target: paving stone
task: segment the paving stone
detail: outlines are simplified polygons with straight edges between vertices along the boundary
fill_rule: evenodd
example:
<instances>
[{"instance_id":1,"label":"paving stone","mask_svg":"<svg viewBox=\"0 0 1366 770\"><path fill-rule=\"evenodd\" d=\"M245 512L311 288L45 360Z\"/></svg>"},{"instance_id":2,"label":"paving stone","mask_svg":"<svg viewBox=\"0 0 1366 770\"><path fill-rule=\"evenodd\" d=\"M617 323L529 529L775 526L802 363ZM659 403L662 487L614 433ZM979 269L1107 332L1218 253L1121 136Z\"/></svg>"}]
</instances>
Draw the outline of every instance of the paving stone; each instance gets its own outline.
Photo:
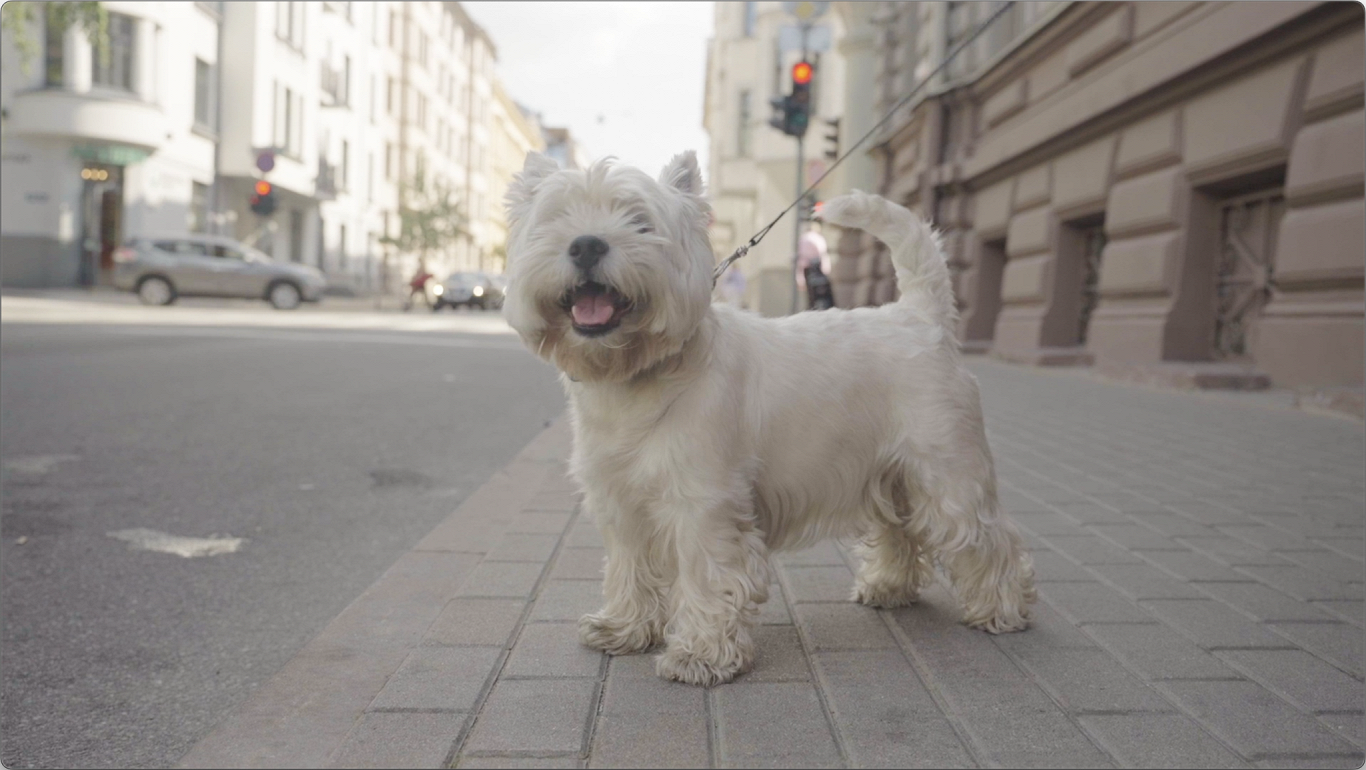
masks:
<instances>
[{"instance_id":1,"label":"paving stone","mask_svg":"<svg viewBox=\"0 0 1366 770\"><path fill-rule=\"evenodd\" d=\"M1363 674L1362 661L1366 652L1362 630L1346 623L1278 623L1271 624L1275 629L1288 637L1301 647L1358 676Z\"/></svg>"},{"instance_id":2,"label":"paving stone","mask_svg":"<svg viewBox=\"0 0 1366 770\"><path fill-rule=\"evenodd\" d=\"M1064 553L1076 561L1084 565L1142 563L1142 559L1125 549L1117 546L1094 535L1087 534L1078 536L1050 536L1043 539L1055 550Z\"/></svg>"},{"instance_id":3,"label":"paving stone","mask_svg":"<svg viewBox=\"0 0 1366 770\"><path fill-rule=\"evenodd\" d=\"M898 649L815 653L812 657L835 724L852 767L922 768L976 767L973 760L949 722L934 702L925 686Z\"/></svg>"},{"instance_id":4,"label":"paving stone","mask_svg":"<svg viewBox=\"0 0 1366 770\"><path fill-rule=\"evenodd\" d=\"M497 544L485 556L486 561L521 562L545 562L549 560L559 540L559 534L541 534L505 533Z\"/></svg>"},{"instance_id":5,"label":"paving stone","mask_svg":"<svg viewBox=\"0 0 1366 770\"><path fill-rule=\"evenodd\" d=\"M1039 551L1031 554L1035 564L1036 582L1094 582L1097 578L1092 572L1063 555L1055 551Z\"/></svg>"},{"instance_id":6,"label":"paving stone","mask_svg":"<svg viewBox=\"0 0 1366 770\"><path fill-rule=\"evenodd\" d=\"M1118 624L1090 624L1085 630L1104 647L1147 680L1174 679L1206 679L1239 678L1238 674L1213 656L1163 623L1142 624L1122 623Z\"/></svg>"},{"instance_id":7,"label":"paving stone","mask_svg":"<svg viewBox=\"0 0 1366 770\"><path fill-rule=\"evenodd\" d=\"M1282 648L1290 646L1286 640L1227 606L1214 600L1145 600L1141 605L1205 649L1226 648Z\"/></svg>"},{"instance_id":8,"label":"paving stone","mask_svg":"<svg viewBox=\"0 0 1366 770\"><path fill-rule=\"evenodd\" d=\"M604 568L605 550L601 548L567 548L562 548L549 575L552 580L575 579L602 581L604 577Z\"/></svg>"},{"instance_id":9,"label":"paving stone","mask_svg":"<svg viewBox=\"0 0 1366 770\"><path fill-rule=\"evenodd\" d=\"M1295 551L1281 554L1286 558L1308 568L1313 572L1327 575L1339 581L1359 583L1366 581L1366 566L1361 559L1354 559L1330 552L1303 552Z\"/></svg>"},{"instance_id":10,"label":"paving stone","mask_svg":"<svg viewBox=\"0 0 1366 770\"><path fill-rule=\"evenodd\" d=\"M1227 536L1189 537L1176 538L1179 542L1208 555L1220 562L1232 566L1257 565L1287 565L1289 561L1257 545Z\"/></svg>"},{"instance_id":11,"label":"paving stone","mask_svg":"<svg viewBox=\"0 0 1366 770\"><path fill-rule=\"evenodd\" d=\"M1054 507L1057 511L1081 524L1090 525L1127 523L1127 516L1119 510L1091 500L1085 500L1076 502L1057 503Z\"/></svg>"},{"instance_id":12,"label":"paving stone","mask_svg":"<svg viewBox=\"0 0 1366 770\"><path fill-rule=\"evenodd\" d=\"M1087 533L1079 521L1054 511L1010 512L1010 518L1023 528L1034 534L1046 537L1054 535L1083 535Z\"/></svg>"},{"instance_id":13,"label":"paving stone","mask_svg":"<svg viewBox=\"0 0 1366 770\"><path fill-rule=\"evenodd\" d=\"M1099 648L1044 648L1036 646L1016 649L1015 655L1035 677L1045 685L1064 708L1071 713L1127 711L1171 711L1174 707L1142 681L1125 670L1105 651Z\"/></svg>"},{"instance_id":14,"label":"paving stone","mask_svg":"<svg viewBox=\"0 0 1366 770\"><path fill-rule=\"evenodd\" d=\"M1332 538L1314 538L1312 542L1338 554L1351 558L1355 558L1366 551L1366 539L1360 536L1352 537L1337 536Z\"/></svg>"},{"instance_id":15,"label":"paving stone","mask_svg":"<svg viewBox=\"0 0 1366 770\"><path fill-rule=\"evenodd\" d=\"M1024 632L995 635L993 639L997 646L1008 651L1019 650L1023 648L1059 649L1076 648L1095 648L1096 644L1075 624L1060 614L1046 602L1036 602L1030 606L1030 627Z\"/></svg>"},{"instance_id":16,"label":"paving stone","mask_svg":"<svg viewBox=\"0 0 1366 770\"><path fill-rule=\"evenodd\" d=\"M576 621L584 615L598 611L603 606L604 600L601 583L595 581L573 580L554 580L546 583L542 588L536 601L529 619L535 621Z\"/></svg>"},{"instance_id":17,"label":"paving stone","mask_svg":"<svg viewBox=\"0 0 1366 770\"><path fill-rule=\"evenodd\" d=\"M1172 578L1157 568L1141 564L1132 565L1108 565L1096 567L1096 571L1113 584L1131 599L1135 600L1152 599L1165 599L1204 598L1204 594L1185 582Z\"/></svg>"},{"instance_id":18,"label":"paving stone","mask_svg":"<svg viewBox=\"0 0 1366 770\"><path fill-rule=\"evenodd\" d=\"M1196 722L1181 714L1138 713L1134 714L1092 714L1080 716L1078 720L1091 736L1124 767L1211 768L1240 768L1248 765L1200 728Z\"/></svg>"},{"instance_id":19,"label":"paving stone","mask_svg":"<svg viewBox=\"0 0 1366 770\"><path fill-rule=\"evenodd\" d=\"M586 516L580 516L578 520L570 529L564 540L564 546L571 548L585 547L590 548L604 548L604 543L601 534L591 519Z\"/></svg>"},{"instance_id":20,"label":"paving stone","mask_svg":"<svg viewBox=\"0 0 1366 770\"><path fill-rule=\"evenodd\" d=\"M1280 769L1285 768L1303 768L1307 770L1359 770L1362 765L1361 754L1354 755L1327 757L1322 756L1302 758L1279 758L1257 762L1256 767Z\"/></svg>"},{"instance_id":21,"label":"paving stone","mask_svg":"<svg viewBox=\"0 0 1366 770\"><path fill-rule=\"evenodd\" d=\"M466 597L505 598L526 598L530 596L544 568L542 563L502 562L484 562L479 564L466 579L460 589L459 596Z\"/></svg>"},{"instance_id":22,"label":"paving stone","mask_svg":"<svg viewBox=\"0 0 1366 770\"><path fill-rule=\"evenodd\" d=\"M571 491L549 490L543 490L525 505L523 510L533 512L572 512L578 505L580 501L579 495Z\"/></svg>"},{"instance_id":23,"label":"paving stone","mask_svg":"<svg viewBox=\"0 0 1366 770\"><path fill-rule=\"evenodd\" d=\"M1051 604L1073 622L1079 624L1098 622L1148 622L1153 618L1139 606L1114 589L1099 583L1050 583L1039 586L1040 593L1045 596Z\"/></svg>"},{"instance_id":24,"label":"paving stone","mask_svg":"<svg viewBox=\"0 0 1366 770\"><path fill-rule=\"evenodd\" d=\"M1259 583L1209 583L1197 585L1201 590L1262 621L1325 621L1332 620L1331 616L1310 604L1293 598Z\"/></svg>"},{"instance_id":25,"label":"paving stone","mask_svg":"<svg viewBox=\"0 0 1366 770\"><path fill-rule=\"evenodd\" d=\"M929 673L931 686L942 694L953 714L972 738L974 754L982 761L1009 767L1107 767L1111 764L1028 674L995 645L991 636L958 624L960 612L941 586L925 593L920 607L892 613L907 638L909 649Z\"/></svg>"},{"instance_id":26,"label":"paving stone","mask_svg":"<svg viewBox=\"0 0 1366 770\"><path fill-rule=\"evenodd\" d=\"M463 713L404 712L400 713L370 712L363 715L330 762L328 767L351 768L398 768L443 767L469 716Z\"/></svg>"},{"instance_id":27,"label":"paving stone","mask_svg":"<svg viewBox=\"0 0 1366 770\"><path fill-rule=\"evenodd\" d=\"M593 680L581 679L538 679L512 680L502 679L493 687L466 743L465 752L582 752L589 720L594 710L599 683Z\"/></svg>"},{"instance_id":28,"label":"paving stone","mask_svg":"<svg viewBox=\"0 0 1366 770\"><path fill-rule=\"evenodd\" d=\"M602 653L583 646L579 642L577 623L528 623L523 628L501 673L502 677L524 677L547 676L574 677L599 677L606 656Z\"/></svg>"},{"instance_id":29,"label":"paving stone","mask_svg":"<svg viewBox=\"0 0 1366 770\"><path fill-rule=\"evenodd\" d=\"M580 768L584 766L577 755L549 757L539 755L522 757L514 756L486 756L462 757L455 767L460 768L476 768L484 770L520 770L524 768L531 770L543 768Z\"/></svg>"},{"instance_id":30,"label":"paving stone","mask_svg":"<svg viewBox=\"0 0 1366 770\"><path fill-rule=\"evenodd\" d=\"M786 586L790 589L789 600L794 603L811 602L850 602L853 588L853 574L846 566L816 566L812 567L784 567L787 580Z\"/></svg>"},{"instance_id":31,"label":"paving stone","mask_svg":"<svg viewBox=\"0 0 1366 770\"><path fill-rule=\"evenodd\" d=\"M811 680L811 674L797 629L792 626L769 626L759 625L752 630L752 638L757 652L752 670L735 680L735 684L750 684L768 682L783 682L792 681L807 682Z\"/></svg>"},{"instance_id":32,"label":"paving stone","mask_svg":"<svg viewBox=\"0 0 1366 770\"><path fill-rule=\"evenodd\" d=\"M1192 520L1206 525L1215 526L1229 524L1242 524L1247 522L1248 518L1246 514L1240 511L1232 510L1225 505L1189 499L1181 501L1169 501L1168 506Z\"/></svg>"},{"instance_id":33,"label":"paving stone","mask_svg":"<svg viewBox=\"0 0 1366 770\"><path fill-rule=\"evenodd\" d=\"M1204 554L1196 552L1164 551L1150 551L1142 553L1145 558L1181 578L1190 581L1215 581L1248 582L1252 579L1249 575L1239 572L1223 564Z\"/></svg>"},{"instance_id":34,"label":"paving stone","mask_svg":"<svg viewBox=\"0 0 1366 770\"><path fill-rule=\"evenodd\" d=\"M507 646L522 616L527 602L517 599L470 599L458 598L449 602L426 632L423 644L452 645Z\"/></svg>"},{"instance_id":35,"label":"paving stone","mask_svg":"<svg viewBox=\"0 0 1366 770\"><path fill-rule=\"evenodd\" d=\"M769 598L765 603L759 606L759 612L755 622L764 625L791 625L793 620L780 584L774 583L769 585Z\"/></svg>"},{"instance_id":36,"label":"paving stone","mask_svg":"<svg viewBox=\"0 0 1366 770\"><path fill-rule=\"evenodd\" d=\"M571 513L532 511L524 511L507 516L506 532L511 533L544 534L552 534L559 535L564 533L572 517Z\"/></svg>"},{"instance_id":37,"label":"paving stone","mask_svg":"<svg viewBox=\"0 0 1366 770\"><path fill-rule=\"evenodd\" d=\"M836 742L831 733L814 685L810 683L759 683L750 685L717 687L713 689L718 764L724 767L788 768L839 767L843 765Z\"/></svg>"},{"instance_id":38,"label":"paving stone","mask_svg":"<svg viewBox=\"0 0 1366 770\"><path fill-rule=\"evenodd\" d=\"M1297 711L1260 685L1245 681L1180 681L1173 680L1156 684L1172 697L1178 699L1194 717L1243 755L1253 759L1261 759L1269 755L1318 754L1349 754L1355 752L1355 747L1335 734L1316 720ZM1230 708L1230 704L1237 704L1237 708Z\"/></svg>"},{"instance_id":39,"label":"paving stone","mask_svg":"<svg viewBox=\"0 0 1366 770\"><path fill-rule=\"evenodd\" d=\"M815 650L866 649L891 648L897 645L876 609L850 602L839 604L798 604L795 609L797 622L805 629Z\"/></svg>"},{"instance_id":40,"label":"paving stone","mask_svg":"<svg viewBox=\"0 0 1366 770\"><path fill-rule=\"evenodd\" d=\"M413 650L371 702L369 709L440 709L454 711L470 711L475 707L477 699L502 654L502 649L483 647L421 647Z\"/></svg>"},{"instance_id":41,"label":"paving stone","mask_svg":"<svg viewBox=\"0 0 1366 770\"><path fill-rule=\"evenodd\" d=\"M1359 712L1350 712L1322 713L1317 715L1319 720L1341 735L1359 746L1366 745L1366 716Z\"/></svg>"},{"instance_id":42,"label":"paving stone","mask_svg":"<svg viewBox=\"0 0 1366 770\"><path fill-rule=\"evenodd\" d=\"M1300 536L1276 527L1257 524L1247 525L1222 525L1215 528L1222 532L1271 551L1317 551L1323 548Z\"/></svg>"},{"instance_id":43,"label":"paving stone","mask_svg":"<svg viewBox=\"0 0 1366 770\"><path fill-rule=\"evenodd\" d=\"M595 768L639 768L646 767L679 768L706 767L710 765L706 700L708 690L665 680L654 675L651 656L612 657L606 682L601 711L596 724L588 765ZM642 662L649 664L648 671L622 671L623 667L639 669Z\"/></svg>"},{"instance_id":44,"label":"paving stone","mask_svg":"<svg viewBox=\"0 0 1366 770\"><path fill-rule=\"evenodd\" d=\"M782 565L794 567L801 566L846 566L845 562L835 540L824 540L810 548L798 551L776 553L776 558Z\"/></svg>"},{"instance_id":45,"label":"paving stone","mask_svg":"<svg viewBox=\"0 0 1366 770\"><path fill-rule=\"evenodd\" d=\"M1298 650L1226 650L1215 653L1222 659L1272 691L1290 699L1311 711L1362 711L1366 706L1366 685L1308 653Z\"/></svg>"},{"instance_id":46,"label":"paving stone","mask_svg":"<svg viewBox=\"0 0 1366 770\"><path fill-rule=\"evenodd\" d=\"M1320 601L1314 602L1315 605L1335 615L1359 626L1366 625L1366 602L1360 601L1333 600L1335 601Z\"/></svg>"},{"instance_id":47,"label":"paving stone","mask_svg":"<svg viewBox=\"0 0 1366 770\"><path fill-rule=\"evenodd\" d=\"M1108 539L1121 547L1133 550L1188 550L1186 546L1181 545L1171 538L1162 535L1147 527L1126 522L1114 524L1096 524L1089 527L1090 531Z\"/></svg>"},{"instance_id":48,"label":"paving stone","mask_svg":"<svg viewBox=\"0 0 1366 770\"><path fill-rule=\"evenodd\" d=\"M1169 538L1192 536L1215 536L1219 533L1211 527L1175 513L1160 511L1146 511L1140 512L1126 511L1132 520L1149 527Z\"/></svg>"},{"instance_id":49,"label":"paving stone","mask_svg":"<svg viewBox=\"0 0 1366 770\"><path fill-rule=\"evenodd\" d=\"M1361 601L1366 597L1363 592L1361 583L1344 583L1328 575L1297 566L1253 566L1243 567L1242 571L1249 573L1261 581L1288 594L1303 600L1332 600L1336 599Z\"/></svg>"}]
</instances>

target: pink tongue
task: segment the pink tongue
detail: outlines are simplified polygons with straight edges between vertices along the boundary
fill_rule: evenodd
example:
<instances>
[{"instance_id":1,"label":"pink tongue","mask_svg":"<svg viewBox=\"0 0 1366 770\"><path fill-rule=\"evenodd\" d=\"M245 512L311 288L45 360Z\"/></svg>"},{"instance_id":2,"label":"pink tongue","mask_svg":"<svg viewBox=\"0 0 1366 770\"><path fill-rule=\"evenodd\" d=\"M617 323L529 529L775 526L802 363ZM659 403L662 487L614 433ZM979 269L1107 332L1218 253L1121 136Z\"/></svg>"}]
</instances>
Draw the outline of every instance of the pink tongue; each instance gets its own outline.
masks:
<instances>
[{"instance_id":1,"label":"pink tongue","mask_svg":"<svg viewBox=\"0 0 1366 770\"><path fill-rule=\"evenodd\" d=\"M581 326L596 326L608 323L613 316L614 308L606 295L585 295L579 297L575 302L572 308L572 316L575 323Z\"/></svg>"}]
</instances>

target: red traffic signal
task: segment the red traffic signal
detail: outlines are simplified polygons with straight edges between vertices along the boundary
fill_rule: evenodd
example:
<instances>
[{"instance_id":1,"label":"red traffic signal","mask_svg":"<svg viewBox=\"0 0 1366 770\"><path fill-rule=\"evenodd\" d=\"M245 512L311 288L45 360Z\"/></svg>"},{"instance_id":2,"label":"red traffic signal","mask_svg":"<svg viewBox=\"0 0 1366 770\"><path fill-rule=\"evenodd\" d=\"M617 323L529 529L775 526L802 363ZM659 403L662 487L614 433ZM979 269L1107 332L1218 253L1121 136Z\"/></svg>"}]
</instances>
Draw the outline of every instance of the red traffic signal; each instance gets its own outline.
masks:
<instances>
[{"instance_id":1,"label":"red traffic signal","mask_svg":"<svg viewBox=\"0 0 1366 770\"><path fill-rule=\"evenodd\" d=\"M811 82L813 75L813 68L811 64L805 61L800 61L793 66L792 71L792 82L799 85L805 85Z\"/></svg>"},{"instance_id":2,"label":"red traffic signal","mask_svg":"<svg viewBox=\"0 0 1366 770\"><path fill-rule=\"evenodd\" d=\"M260 180L255 183L255 193L259 196L267 196L272 193L273 187L268 181Z\"/></svg>"}]
</instances>

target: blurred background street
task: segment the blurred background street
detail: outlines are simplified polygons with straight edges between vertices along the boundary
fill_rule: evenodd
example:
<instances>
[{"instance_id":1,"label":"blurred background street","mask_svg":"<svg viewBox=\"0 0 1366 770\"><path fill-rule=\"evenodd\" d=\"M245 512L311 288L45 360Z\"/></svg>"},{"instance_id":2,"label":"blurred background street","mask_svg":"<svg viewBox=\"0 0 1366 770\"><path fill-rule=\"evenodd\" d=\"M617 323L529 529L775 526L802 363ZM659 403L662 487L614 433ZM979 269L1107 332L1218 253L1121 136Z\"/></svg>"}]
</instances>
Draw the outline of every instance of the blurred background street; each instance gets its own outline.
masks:
<instances>
[{"instance_id":1,"label":"blurred background street","mask_svg":"<svg viewBox=\"0 0 1366 770\"><path fill-rule=\"evenodd\" d=\"M3 762L10 767L168 767L222 715L274 672L395 560L563 411L563 396L551 369L526 352L496 314L311 313L289 315L290 326L265 305L153 308L119 302L4 296L0 309L0 420L4 425L1 573L3 581ZM168 555L153 534L221 541L244 538L231 557Z\"/></svg>"}]
</instances>

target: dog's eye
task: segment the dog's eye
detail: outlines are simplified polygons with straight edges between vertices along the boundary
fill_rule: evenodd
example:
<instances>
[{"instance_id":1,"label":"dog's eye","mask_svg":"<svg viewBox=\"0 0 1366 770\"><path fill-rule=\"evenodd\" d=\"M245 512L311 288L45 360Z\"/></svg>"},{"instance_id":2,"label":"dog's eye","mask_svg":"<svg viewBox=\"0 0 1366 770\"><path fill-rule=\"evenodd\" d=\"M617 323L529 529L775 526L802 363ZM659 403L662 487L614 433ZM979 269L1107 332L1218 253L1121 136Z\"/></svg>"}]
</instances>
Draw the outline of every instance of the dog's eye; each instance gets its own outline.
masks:
<instances>
[{"instance_id":1,"label":"dog's eye","mask_svg":"<svg viewBox=\"0 0 1366 770\"><path fill-rule=\"evenodd\" d=\"M637 233L641 234L645 234L653 232L653 228L647 217L643 214L637 214L630 220L630 225L636 229Z\"/></svg>"}]
</instances>

